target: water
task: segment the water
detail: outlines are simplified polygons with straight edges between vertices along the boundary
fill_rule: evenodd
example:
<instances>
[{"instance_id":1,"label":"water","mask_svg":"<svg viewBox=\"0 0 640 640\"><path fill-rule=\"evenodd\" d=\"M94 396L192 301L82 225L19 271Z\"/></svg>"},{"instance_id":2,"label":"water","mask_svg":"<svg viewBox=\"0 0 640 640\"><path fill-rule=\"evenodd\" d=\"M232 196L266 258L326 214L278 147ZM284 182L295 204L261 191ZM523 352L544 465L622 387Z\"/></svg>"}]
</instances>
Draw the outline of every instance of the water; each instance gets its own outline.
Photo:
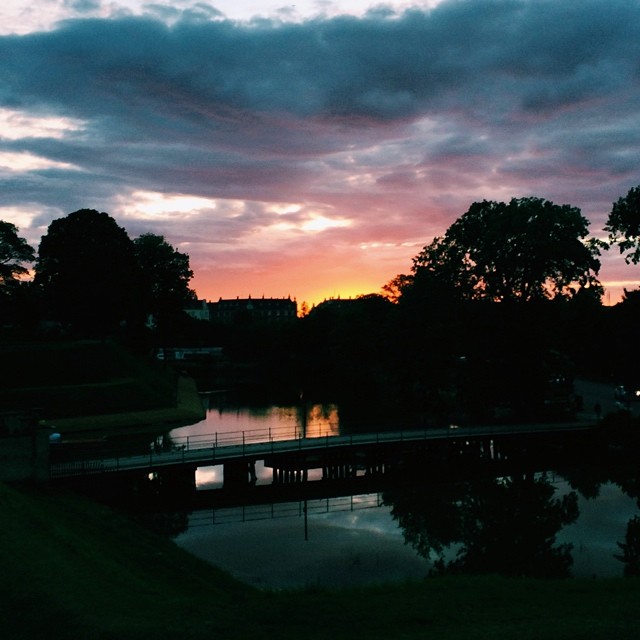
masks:
<instances>
[{"instance_id":1,"label":"water","mask_svg":"<svg viewBox=\"0 0 640 640\"><path fill-rule=\"evenodd\" d=\"M191 527L177 538L178 545L206 561L227 571L239 579L258 587L282 589L312 586L352 586L423 578L428 570L428 563L404 543L401 531L391 518L387 506L363 507L362 503L376 506L378 495L355 496L361 506L351 510L350 505L336 501L323 513L324 501L309 501L306 533L303 513L299 503L278 504L276 516L245 520L224 522L224 517L242 519L242 509L228 510L235 513L219 514L219 524L206 525L198 514L191 515Z\"/></svg>"},{"instance_id":2,"label":"water","mask_svg":"<svg viewBox=\"0 0 640 640\"><path fill-rule=\"evenodd\" d=\"M573 544L572 556L573 560L572 575L579 577L620 577L623 572L623 564L613 556L622 552L615 542L624 542L627 524L632 517L640 515L640 510L637 500L625 495L619 487L612 483L601 484L599 496L591 501L580 495L578 496L579 518L574 524L564 527L557 536L558 543L569 542ZM559 484L560 491L566 492L570 489L565 481Z\"/></svg>"},{"instance_id":3,"label":"water","mask_svg":"<svg viewBox=\"0 0 640 640\"><path fill-rule=\"evenodd\" d=\"M257 587L281 589L314 586L351 586L424 578L435 566L437 558L449 564L462 549L468 568L493 560L508 571L515 562L514 573L547 567L551 575L562 574L566 556L571 556L570 575L578 577L621 577L625 565L613 556L622 553L616 542L624 542L628 520L640 514L637 498L627 496L616 483L605 481L586 493L598 495L589 499L571 487L567 479L552 472L531 478L502 479L452 486L380 493L277 504L200 511L190 514L188 528L175 539L179 546ZM292 432L321 436L340 433L339 411L334 405L252 408L227 405L222 398L212 403L203 422L171 432L171 438L215 433L250 432L271 429L273 433ZM222 486L222 475L220 467L200 468L196 479L200 489ZM271 470L258 467L258 485L271 483ZM535 556L530 564L523 556L528 552ZM515 539L519 541L514 551L509 547ZM474 532L470 522L481 522ZM572 550L562 549L564 544L572 544Z\"/></svg>"},{"instance_id":4,"label":"water","mask_svg":"<svg viewBox=\"0 0 640 640\"><path fill-rule=\"evenodd\" d=\"M411 545L406 544L402 530L392 516L390 506L382 504L378 493L354 497L355 506L350 505L347 499L309 501L306 527L302 502L288 503L266 507L239 508L197 512L190 516L188 529L176 538L178 545L208 562L255 586L270 588L289 588L309 586L347 586L400 581L425 577L434 566L433 562L418 555ZM596 500L579 499L580 515L575 523L561 529L556 538L556 544L573 543L571 575L575 577L621 577L624 565L613 556L621 552L616 543L624 540L628 520L639 513L636 501L623 494L617 486L607 483ZM557 495L571 491L566 481L556 481ZM458 544L444 552L447 559L454 559Z\"/></svg>"}]
</instances>

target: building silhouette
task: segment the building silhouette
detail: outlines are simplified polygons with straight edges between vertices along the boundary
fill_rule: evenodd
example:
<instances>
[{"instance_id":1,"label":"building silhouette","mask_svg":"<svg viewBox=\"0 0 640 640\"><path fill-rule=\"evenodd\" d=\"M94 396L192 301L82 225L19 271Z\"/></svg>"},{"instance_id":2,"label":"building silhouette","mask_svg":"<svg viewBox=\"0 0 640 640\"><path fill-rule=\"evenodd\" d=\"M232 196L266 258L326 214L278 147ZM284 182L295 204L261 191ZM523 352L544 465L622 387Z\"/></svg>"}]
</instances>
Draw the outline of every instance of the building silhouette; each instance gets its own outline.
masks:
<instances>
[{"instance_id":1,"label":"building silhouette","mask_svg":"<svg viewBox=\"0 0 640 640\"><path fill-rule=\"evenodd\" d=\"M289 297L285 298L253 298L249 296L248 298L220 299L216 302L208 302L209 318L212 322L227 324L239 322L250 322L254 321L272 323L284 323L292 321L297 317L297 302Z\"/></svg>"}]
</instances>

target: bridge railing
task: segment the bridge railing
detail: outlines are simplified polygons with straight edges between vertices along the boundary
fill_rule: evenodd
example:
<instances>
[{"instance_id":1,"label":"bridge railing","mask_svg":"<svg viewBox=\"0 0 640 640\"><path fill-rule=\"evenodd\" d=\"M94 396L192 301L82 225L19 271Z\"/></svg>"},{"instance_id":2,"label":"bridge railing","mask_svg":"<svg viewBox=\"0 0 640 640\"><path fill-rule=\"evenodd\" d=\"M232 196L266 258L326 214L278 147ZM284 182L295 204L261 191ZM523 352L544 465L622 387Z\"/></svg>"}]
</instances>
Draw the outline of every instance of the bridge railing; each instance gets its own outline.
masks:
<instances>
[{"instance_id":1,"label":"bridge railing","mask_svg":"<svg viewBox=\"0 0 640 640\"><path fill-rule=\"evenodd\" d=\"M306 511L306 516L322 515L331 513L379 508L383 503L382 494L378 493L343 496L311 499L304 501L289 501L281 503L272 503L260 505L250 505L235 507L224 507L199 509L191 514L189 518L189 524L190 528L215 525L299 517L304 517Z\"/></svg>"},{"instance_id":2,"label":"bridge railing","mask_svg":"<svg viewBox=\"0 0 640 640\"><path fill-rule=\"evenodd\" d=\"M185 436L170 436L170 442L174 448L188 451L206 448L212 448L284 441L337 437L339 434L336 428L326 428L322 430L321 425L311 425L306 428L299 426L266 427L254 429L225 432L217 432L198 434L193 434Z\"/></svg>"},{"instance_id":3,"label":"bridge railing","mask_svg":"<svg viewBox=\"0 0 640 640\"><path fill-rule=\"evenodd\" d=\"M269 427L229 432L219 432L170 437L169 445L174 450L192 451L202 449L213 449L282 442L300 441L300 445L304 444L308 447L313 447L324 439L327 443L332 439L336 444L339 439L349 444L360 442L377 442L428 439L435 437L456 438L524 433L529 432L560 431L566 429L584 428L584 423L548 423L550 424L469 426L460 427L456 425L424 428L411 428L398 430L374 429L361 433L341 434L335 429L321 429L310 427L306 429L299 426Z\"/></svg>"},{"instance_id":4,"label":"bridge railing","mask_svg":"<svg viewBox=\"0 0 640 640\"><path fill-rule=\"evenodd\" d=\"M448 427L391 431L381 431L343 435L328 433L309 438L300 428L255 429L226 433L203 434L172 438L159 449L152 448L147 453L129 454L120 454L104 451L101 455L96 452L90 458L83 457L51 463L51 477L58 477L142 468L150 469L171 464L208 462L213 465L250 454L255 456L344 446L423 441L441 439L463 442L476 438L557 431L583 430L590 427L582 423L551 424Z\"/></svg>"}]
</instances>

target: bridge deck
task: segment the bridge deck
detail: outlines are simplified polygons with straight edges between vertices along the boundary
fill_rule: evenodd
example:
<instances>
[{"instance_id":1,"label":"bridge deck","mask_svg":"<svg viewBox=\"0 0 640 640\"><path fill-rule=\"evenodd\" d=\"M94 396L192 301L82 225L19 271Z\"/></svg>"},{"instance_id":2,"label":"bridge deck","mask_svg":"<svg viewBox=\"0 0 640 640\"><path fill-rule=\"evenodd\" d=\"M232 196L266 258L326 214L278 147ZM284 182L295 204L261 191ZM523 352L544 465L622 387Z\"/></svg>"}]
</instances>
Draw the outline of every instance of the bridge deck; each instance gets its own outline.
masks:
<instances>
[{"instance_id":1,"label":"bridge deck","mask_svg":"<svg viewBox=\"0 0 640 640\"><path fill-rule=\"evenodd\" d=\"M51 478L57 478L104 473L155 469L179 465L200 466L210 466L243 459L258 460L277 454L309 453L349 447L410 442L424 442L436 440L459 440L574 431L590 429L593 425L582 422L565 423L479 426L459 428L442 428L343 435L330 435L319 437L302 437L279 439L270 434L268 440L247 442L247 432L237 432L235 439L226 434L224 440L214 433L209 439L202 436L196 439L176 439L172 450L159 452L153 451L143 455L93 457L93 458L51 463Z\"/></svg>"}]
</instances>

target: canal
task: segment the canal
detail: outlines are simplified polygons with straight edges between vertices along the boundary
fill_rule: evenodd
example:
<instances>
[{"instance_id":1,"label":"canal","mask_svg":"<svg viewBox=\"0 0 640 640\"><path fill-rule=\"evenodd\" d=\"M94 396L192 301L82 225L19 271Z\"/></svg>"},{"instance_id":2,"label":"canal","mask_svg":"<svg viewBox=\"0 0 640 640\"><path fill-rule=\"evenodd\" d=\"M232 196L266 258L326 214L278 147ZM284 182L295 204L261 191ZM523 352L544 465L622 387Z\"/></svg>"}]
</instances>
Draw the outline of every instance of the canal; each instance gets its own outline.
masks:
<instances>
[{"instance_id":1,"label":"canal","mask_svg":"<svg viewBox=\"0 0 640 640\"><path fill-rule=\"evenodd\" d=\"M448 571L497 572L518 575L596 577L622 576L625 564L614 556L620 556L629 522L639 515L635 473L618 470L619 478L610 479L605 472L551 469L540 473L426 486L396 487L374 493L339 496L273 504L199 510L188 515L185 529L175 537L178 546L257 587L282 589L315 586L353 586L423 578L430 573ZM252 407L235 403L223 394L207 396L208 407L205 421L171 431L170 439L270 430L274 433L292 431L312 438L341 433L339 408L333 404ZM222 487L221 467L199 468L196 479L198 491ZM271 484L271 469L257 468L257 484Z\"/></svg>"}]
</instances>

